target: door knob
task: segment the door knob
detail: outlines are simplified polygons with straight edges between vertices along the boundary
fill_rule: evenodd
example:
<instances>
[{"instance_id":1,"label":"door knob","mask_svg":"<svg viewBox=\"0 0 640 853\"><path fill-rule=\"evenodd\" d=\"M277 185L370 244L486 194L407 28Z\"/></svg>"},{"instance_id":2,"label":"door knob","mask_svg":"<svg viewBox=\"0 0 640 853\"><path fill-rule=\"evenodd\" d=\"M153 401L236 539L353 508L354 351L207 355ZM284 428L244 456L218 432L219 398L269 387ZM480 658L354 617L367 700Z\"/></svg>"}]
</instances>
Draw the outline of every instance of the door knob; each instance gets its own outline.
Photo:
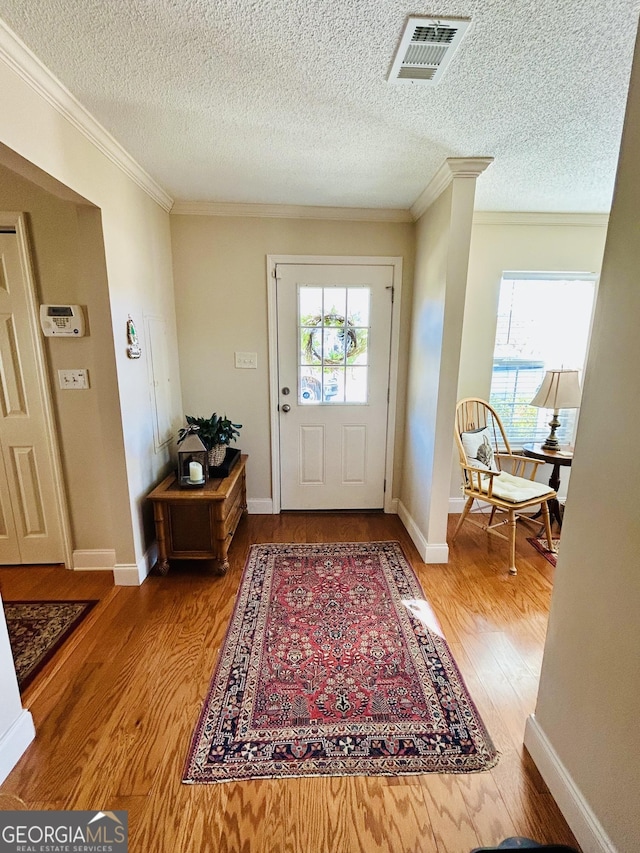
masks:
<instances>
[{"instance_id":1,"label":"door knob","mask_svg":"<svg viewBox=\"0 0 640 853\"><path fill-rule=\"evenodd\" d=\"M281 406L281 410L286 413L290 411L290 407L291 408L289 404L285 404Z\"/></svg>"},{"instance_id":2,"label":"door knob","mask_svg":"<svg viewBox=\"0 0 640 853\"><path fill-rule=\"evenodd\" d=\"M290 391L289 387L285 387L287 386L283 387L281 393L286 396L287 395L291 392Z\"/></svg>"}]
</instances>

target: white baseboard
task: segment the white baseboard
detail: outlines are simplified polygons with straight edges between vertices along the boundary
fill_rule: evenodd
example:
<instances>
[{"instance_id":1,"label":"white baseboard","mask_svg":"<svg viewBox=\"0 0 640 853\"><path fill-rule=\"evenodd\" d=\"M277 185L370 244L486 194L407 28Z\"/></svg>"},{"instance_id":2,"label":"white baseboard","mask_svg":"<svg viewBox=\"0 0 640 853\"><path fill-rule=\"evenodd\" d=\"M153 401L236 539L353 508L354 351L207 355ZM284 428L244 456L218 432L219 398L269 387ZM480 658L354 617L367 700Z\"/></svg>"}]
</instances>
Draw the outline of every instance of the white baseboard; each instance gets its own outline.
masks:
<instances>
[{"instance_id":1,"label":"white baseboard","mask_svg":"<svg viewBox=\"0 0 640 853\"><path fill-rule=\"evenodd\" d=\"M434 544L428 544L427 547L426 553L423 557L423 561L428 564L447 564L449 560L449 547L447 543L436 543Z\"/></svg>"},{"instance_id":2,"label":"white baseboard","mask_svg":"<svg viewBox=\"0 0 640 853\"><path fill-rule=\"evenodd\" d=\"M157 544L154 541L138 564L117 564L115 550L74 550L73 555L73 564L74 570L93 571L112 571L115 585L134 586L141 585L155 564L157 557Z\"/></svg>"},{"instance_id":3,"label":"white baseboard","mask_svg":"<svg viewBox=\"0 0 640 853\"><path fill-rule=\"evenodd\" d=\"M155 539L150 545L145 553L143 560L144 560L144 577L146 578L151 572L158 560L158 547L157 542Z\"/></svg>"},{"instance_id":4,"label":"white baseboard","mask_svg":"<svg viewBox=\"0 0 640 853\"><path fill-rule=\"evenodd\" d=\"M384 508L384 512L388 514L398 514L399 510L399 504L400 502L398 498L391 498Z\"/></svg>"},{"instance_id":5,"label":"white baseboard","mask_svg":"<svg viewBox=\"0 0 640 853\"><path fill-rule=\"evenodd\" d=\"M409 535L414 543L423 561L429 564L439 564L448 562L449 550L447 543L428 543L418 526L407 510L403 503L399 499L398 504L398 514Z\"/></svg>"},{"instance_id":6,"label":"white baseboard","mask_svg":"<svg viewBox=\"0 0 640 853\"><path fill-rule=\"evenodd\" d=\"M74 550L72 555L73 559L73 566L74 570L78 570L113 571L115 564L115 550L109 549L96 549L94 550Z\"/></svg>"},{"instance_id":7,"label":"white baseboard","mask_svg":"<svg viewBox=\"0 0 640 853\"><path fill-rule=\"evenodd\" d=\"M140 586L146 578L148 571L143 560L141 565L133 564L116 564L113 570L114 580L115 585L120 586Z\"/></svg>"},{"instance_id":8,"label":"white baseboard","mask_svg":"<svg viewBox=\"0 0 640 853\"><path fill-rule=\"evenodd\" d=\"M467 498L465 497L455 498L449 497L448 514L461 514L464 508Z\"/></svg>"},{"instance_id":9,"label":"white baseboard","mask_svg":"<svg viewBox=\"0 0 640 853\"><path fill-rule=\"evenodd\" d=\"M248 514L273 514L273 499L248 499L247 504Z\"/></svg>"},{"instance_id":10,"label":"white baseboard","mask_svg":"<svg viewBox=\"0 0 640 853\"><path fill-rule=\"evenodd\" d=\"M537 722L534 715L530 715L527 720L525 729L524 744L578 842L585 853L616 853L616 849L560 759L548 738Z\"/></svg>"},{"instance_id":11,"label":"white baseboard","mask_svg":"<svg viewBox=\"0 0 640 853\"><path fill-rule=\"evenodd\" d=\"M399 499L398 504L398 515L423 560L427 550L428 544L403 503Z\"/></svg>"},{"instance_id":12,"label":"white baseboard","mask_svg":"<svg viewBox=\"0 0 640 853\"><path fill-rule=\"evenodd\" d=\"M156 564L158 559L158 548L157 541L154 540L150 545L141 559L135 564L115 564L113 571L115 585L130 586L140 586L144 581Z\"/></svg>"},{"instance_id":13,"label":"white baseboard","mask_svg":"<svg viewBox=\"0 0 640 853\"><path fill-rule=\"evenodd\" d=\"M0 786L15 766L29 745L35 739L35 729L31 713L27 710L23 709L20 715L0 740Z\"/></svg>"}]
</instances>

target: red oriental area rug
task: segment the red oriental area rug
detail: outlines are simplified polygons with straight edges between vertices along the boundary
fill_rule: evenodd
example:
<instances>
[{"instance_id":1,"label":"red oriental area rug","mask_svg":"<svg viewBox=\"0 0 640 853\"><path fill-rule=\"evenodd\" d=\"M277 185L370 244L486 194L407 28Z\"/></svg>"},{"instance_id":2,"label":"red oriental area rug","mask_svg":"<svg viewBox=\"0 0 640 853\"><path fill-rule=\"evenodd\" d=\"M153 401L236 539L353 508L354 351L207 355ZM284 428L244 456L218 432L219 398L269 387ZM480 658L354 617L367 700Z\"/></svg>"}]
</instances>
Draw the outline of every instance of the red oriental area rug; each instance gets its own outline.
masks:
<instances>
[{"instance_id":1,"label":"red oriental area rug","mask_svg":"<svg viewBox=\"0 0 640 853\"><path fill-rule=\"evenodd\" d=\"M395 775L437 772L458 773L485 770L494 765L498 756L464 684L448 646L433 626L433 616L415 575L397 542L254 545L250 551L234 610L213 679L192 739L183 777L185 783L210 783L248 779L309 776Z\"/></svg>"},{"instance_id":2,"label":"red oriental area rug","mask_svg":"<svg viewBox=\"0 0 640 853\"><path fill-rule=\"evenodd\" d=\"M557 564L557 558L559 542L558 538L553 538L553 550L549 550L546 537L540 537L536 538L528 538L527 541L555 567Z\"/></svg>"}]
</instances>

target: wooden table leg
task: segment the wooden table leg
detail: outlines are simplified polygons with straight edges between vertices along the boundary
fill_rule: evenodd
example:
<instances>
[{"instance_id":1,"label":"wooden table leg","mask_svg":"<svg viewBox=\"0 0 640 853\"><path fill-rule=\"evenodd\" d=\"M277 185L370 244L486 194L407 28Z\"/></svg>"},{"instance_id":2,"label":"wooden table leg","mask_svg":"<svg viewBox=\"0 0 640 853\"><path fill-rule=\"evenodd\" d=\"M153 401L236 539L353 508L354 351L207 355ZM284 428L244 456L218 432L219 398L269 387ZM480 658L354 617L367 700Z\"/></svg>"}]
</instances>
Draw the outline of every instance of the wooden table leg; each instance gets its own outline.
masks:
<instances>
[{"instance_id":1,"label":"wooden table leg","mask_svg":"<svg viewBox=\"0 0 640 853\"><path fill-rule=\"evenodd\" d=\"M165 530L164 523L164 508L162 502L154 502L154 515L158 548L158 560L156 566L158 572L162 577L168 574L170 566L167 556Z\"/></svg>"},{"instance_id":2,"label":"wooden table leg","mask_svg":"<svg viewBox=\"0 0 640 853\"><path fill-rule=\"evenodd\" d=\"M226 574L229 568L228 552L230 544L230 538L232 537L226 536L228 537L221 541L220 550L220 555L218 569L219 573L222 575Z\"/></svg>"},{"instance_id":3,"label":"wooden table leg","mask_svg":"<svg viewBox=\"0 0 640 853\"><path fill-rule=\"evenodd\" d=\"M549 501L548 503L551 519L555 519L560 529L562 526L562 515L561 515L559 502L557 498ZM552 473L549 480L549 484L557 494L560 484L560 467L557 463L553 465Z\"/></svg>"},{"instance_id":4,"label":"wooden table leg","mask_svg":"<svg viewBox=\"0 0 640 853\"><path fill-rule=\"evenodd\" d=\"M560 510L560 505L558 500L555 498L548 501L548 507L552 524L555 519L560 529L562 526L562 514ZM556 463L554 463L551 475L549 481L549 485L557 494L560 484L560 466ZM543 514L542 507L533 517L533 519L537 519Z\"/></svg>"}]
</instances>

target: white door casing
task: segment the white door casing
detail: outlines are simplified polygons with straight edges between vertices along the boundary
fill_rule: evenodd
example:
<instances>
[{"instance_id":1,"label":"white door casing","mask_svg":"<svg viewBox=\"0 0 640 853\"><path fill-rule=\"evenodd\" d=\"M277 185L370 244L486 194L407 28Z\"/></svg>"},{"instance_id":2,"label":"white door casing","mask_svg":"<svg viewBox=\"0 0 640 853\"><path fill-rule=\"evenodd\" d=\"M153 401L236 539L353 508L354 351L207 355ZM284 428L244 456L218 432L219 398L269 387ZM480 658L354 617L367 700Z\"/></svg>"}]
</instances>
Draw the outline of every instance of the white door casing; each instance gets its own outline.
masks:
<instances>
[{"instance_id":1,"label":"white door casing","mask_svg":"<svg viewBox=\"0 0 640 853\"><path fill-rule=\"evenodd\" d=\"M0 564L41 563L64 563L70 568L71 558L68 519L45 366L44 353L38 324L34 277L31 265L25 220L22 214L6 213L0 216L0 360Z\"/></svg>"},{"instance_id":2,"label":"white door casing","mask_svg":"<svg viewBox=\"0 0 640 853\"><path fill-rule=\"evenodd\" d=\"M319 257L269 257L270 286L269 313L270 326L273 477L274 509L383 509L394 512L391 490L395 412L395 388L401 267L401 258Z\"/></svg>"}]
</instances>

